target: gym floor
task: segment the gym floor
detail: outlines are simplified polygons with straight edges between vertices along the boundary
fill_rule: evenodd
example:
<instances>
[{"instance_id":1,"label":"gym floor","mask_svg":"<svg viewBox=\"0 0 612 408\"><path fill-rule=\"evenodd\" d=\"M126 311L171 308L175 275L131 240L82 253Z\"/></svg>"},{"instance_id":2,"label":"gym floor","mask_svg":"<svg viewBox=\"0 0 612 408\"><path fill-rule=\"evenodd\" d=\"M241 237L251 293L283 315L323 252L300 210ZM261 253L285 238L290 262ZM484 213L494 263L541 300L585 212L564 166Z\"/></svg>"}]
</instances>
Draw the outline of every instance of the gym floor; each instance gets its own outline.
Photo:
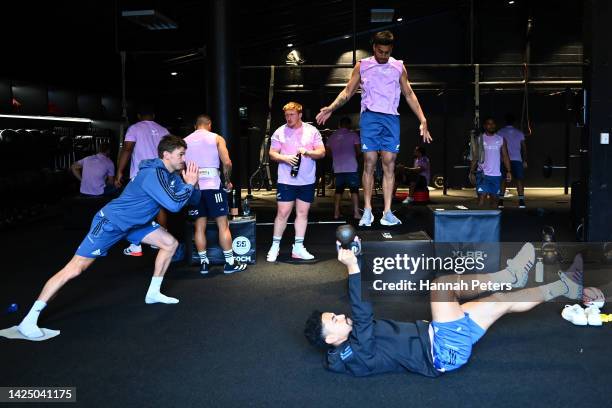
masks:
<instances>
[{"instance_id":1,"label":"gym floor","mask_svg":"<svg viewBox=\"0 0 612 408\"><path fill-rule=\"evenodd\" d=\"M257 227L257 263L243 273L225 276L216 269L208 276L202 278L196 267L172 264L162 288L168 295L181 299L178 305L145 305L144 297L150 278L155 252L146 246L143 258L123 257L120 244L82 276L69 284L41 315L40 326L61 330L61 336L42 343L0 339L0 383L4 386L77 386L77 404L90 407L123 406L354 406L375 405L379 406L530 407L609 406L608 347L611 327L576 327L559 317L563 303L548 303L527 313L506 316L496 323L475 347L470 362L459 370L434 379L408 373L359 378L327 372L322 366L322 353L310 347L302 335L303 323L312 309L348 311L345 268L335 260L334 224L309 225L305 246L320 259L315 265L268 264L264 259L273 233L270 225ZM16 325L31 305L46 279L67 261L83 237L87 223L82 230L66 230L59 219L51 219L0 232L3 265L0 298L2 305L19 304L19 312L0 315L0 328ZM555 226L558 241L575 241L569 222L569 198L560 190L527 190L528 210L516 209L516 197L508 199L502 217L502 241L540 241L543 225ZM374 305L376 317L410 321L430 318L429 305L417 302L402 304L388 302ZM426 207L396 205L404 231L424 230L428 221ZM272 222L274 215L274 192L262 192L251 202L259 222ZM431 193L433 203L464 203L473 200L473 191L452 191L444 198L437 190ZM332 220L330 190L327 197L316 199L310 221ZM287 228L281 250L288 252L294 231ZM345 213L349 214L346 198Z\"/></svg>"}]
</instances>

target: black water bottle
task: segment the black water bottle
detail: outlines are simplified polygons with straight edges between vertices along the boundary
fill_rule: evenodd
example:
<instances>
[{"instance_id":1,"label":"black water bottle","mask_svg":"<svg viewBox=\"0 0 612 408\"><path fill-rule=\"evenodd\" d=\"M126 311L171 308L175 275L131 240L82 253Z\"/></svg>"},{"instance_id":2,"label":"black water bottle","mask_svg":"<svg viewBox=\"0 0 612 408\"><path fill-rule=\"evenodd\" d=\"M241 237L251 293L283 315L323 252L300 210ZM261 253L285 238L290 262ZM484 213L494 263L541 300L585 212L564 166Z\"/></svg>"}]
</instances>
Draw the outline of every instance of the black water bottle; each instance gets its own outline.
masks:
<instances>
[{"instance_id":1,"label":"black water bottle","mask_svg":"<svg viewBox=\"0 0 612 408\"><path fill-rule=\"evenodd\" d=\"M299 170L301 162L301 153L298 153L297 156L298 160L296 164L291 166L291 171L290 173L291 177L297 177Z\"/></svg>"}]
</instances>

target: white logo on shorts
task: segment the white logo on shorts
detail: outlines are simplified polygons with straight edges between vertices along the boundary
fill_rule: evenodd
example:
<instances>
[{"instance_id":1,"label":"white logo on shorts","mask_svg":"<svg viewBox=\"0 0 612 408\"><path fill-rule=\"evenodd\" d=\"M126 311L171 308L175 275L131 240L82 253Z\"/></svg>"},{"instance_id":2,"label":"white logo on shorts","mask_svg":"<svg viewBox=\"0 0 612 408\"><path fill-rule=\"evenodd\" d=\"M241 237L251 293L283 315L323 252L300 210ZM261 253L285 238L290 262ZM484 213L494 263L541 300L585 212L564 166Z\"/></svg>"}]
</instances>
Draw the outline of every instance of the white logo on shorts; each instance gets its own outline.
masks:
<instances>
[{"instance_id":1,"label":"white logo on shorts","mask_svg":"<svg viewBox=\"0 0 612 408\"><path fill-rule=\"evenodd\" d=\"M250 240L243 236L239 236L234 239L232 243L232 250L238 255L244 255L248 253L251 249L251 245Z\"/></svg>"},{"instance_id":2,"label":"white logo on shorts","mask_svg":"<svg viewBox=\"0 0 612 408\"><path fill-rule=\"evenodd\" d=\"M215 196L215 201L216 203L220 203L223 202L223 198L221 193L215 193L214 198Z\"/></svg>"},{"instance_id":3,"label":"white logo on shorts","mask_svg":"<svg viewBox=\"0 0 612 408\"><path fill-rule=\"evenodd\" d=\"M368 149L367 145L365 143L362 145L362 149Z\"/></svg>"},{"instance_id":4,"label":"white logo on shorts","mask_svg":"<svg viewBox=\"0 0 612 408\"><path fill-rule=\"evenodd\" d=\"M99 249L97 249L90 254L96 256L102 255L101 254L101 250Z\"/></svg>"},{"instance_id":5,"label":"white logo on shorts","mask_svg":"<svg viewBox=\"0 0 612 408\"><path fill-rule=\"evenodd\" d=\"M396 146L396 150L399 150L400 149L400 145L399 144Z\"/></svg>"}]
</instances>

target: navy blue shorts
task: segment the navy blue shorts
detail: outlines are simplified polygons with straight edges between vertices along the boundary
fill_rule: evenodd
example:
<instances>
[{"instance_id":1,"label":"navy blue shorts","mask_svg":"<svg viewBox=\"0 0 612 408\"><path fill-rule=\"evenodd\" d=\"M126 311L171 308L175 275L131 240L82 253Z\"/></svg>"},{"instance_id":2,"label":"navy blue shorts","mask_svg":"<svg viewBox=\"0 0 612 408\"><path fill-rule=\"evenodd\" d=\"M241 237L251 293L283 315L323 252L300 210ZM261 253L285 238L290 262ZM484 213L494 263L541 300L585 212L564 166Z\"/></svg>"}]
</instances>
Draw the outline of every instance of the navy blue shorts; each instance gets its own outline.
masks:
<instances>
[{"instance_id":1,"label":"navy blue shorts","mask_svg":"<svg viewBox=\"0 0 612 408\"><path fill-rule=\"evenodd\" d=\"M336 186L335 193L340 194L343 192L346 187L348 187L351 193L358 193L359 189L359 177L357 172L349 172L345 173L335 173L335 184Z\"/></svg>"},{"instance_id":2,"label":"navy blue shorts","mask_svg":"<svg viewBox=\"0 0 612 408\"><path fill-rule=\"evenodd\" d=\"M369 111L363 111L360 117L360 128L361 148L362 152L379 151L385 151L394 153L398 153L400 149L400 123L399 116Z\"/></svg>"},{"instance_id":3,"label":"navy blue shorts","mask_svg":"<svg viewBox=\"0 0 612 408\"><path fill-rule=\"evenodd\" d=\"M88 258L95 258L107 255L108 250L116 243L124 238L133 244L138 245L146 236L161 227L154 221L142 226L135 227L127 231L122 231L99 212L94 217L88 233L76 251L76 255Z\"/></svg>"},{"instance_id":4,"label":"navy blue shorts","mask_svg":"<svg viewBox=\"0 0 612 408\"><path fill-rule=\"evenodd\" d=\"M476 179L477 183L476 190L478 194L492 194L498 196L500 195L501 181L501 176L489 176L485 175L481 172L476 173Z\"/></svg>"},{"instance_id":5,"label":"navy blue shorts","mask_svg":"<svg viewBox=\"0 0 612 408\"><path fill-rule=\"evenodd\" d=\"M298 199L304 202L312 203L314 201L315 191L315 184L301 185L291 185L279 183L277 185L277 201L282 202L292 202Z\"/></svg>"},{"instance_id":6,"label":"navy blue shorts","mask_svg":"<svg viewBox=\"0 0 612 408\"><path fill-rule=\"evenodd\" d=\"M522 161L510 161L511 167L511 171L512 179L515 180L523 180L524 178L524 169ZM505 167L502 163L501 168L501 173L505 176L507 172L506 171Z\"/></svg>"},{"instance_id":7,"label":"navy blue shorts","mask_svg":"<svg viewBox=\"0 0 612 408\"><path fill-rule=\"evenodd\" d=\"M472 346L485 334L485 330L470 318L469 314L465 313L464 317L454 321L448 322L438 322L432 321L431 325L433 329L433 356L434 366L438 371L445 372L451 371L456 369L467 363L471 354Z\"/></svg>"},{"instance_id":8,"label":"navy blue shorts","mask_svg":"<svg viewBox=\"0 0 612 408\"><path fill-rule=\"evenodd\" d=\"M193 219L205 217L210 218L215 218L228 215L229 209L226 191L221 188L213 190L201 190L201 197L199 202L197 205L189 207L188 212L189 216Z\"/></svg>"}]
</instances>

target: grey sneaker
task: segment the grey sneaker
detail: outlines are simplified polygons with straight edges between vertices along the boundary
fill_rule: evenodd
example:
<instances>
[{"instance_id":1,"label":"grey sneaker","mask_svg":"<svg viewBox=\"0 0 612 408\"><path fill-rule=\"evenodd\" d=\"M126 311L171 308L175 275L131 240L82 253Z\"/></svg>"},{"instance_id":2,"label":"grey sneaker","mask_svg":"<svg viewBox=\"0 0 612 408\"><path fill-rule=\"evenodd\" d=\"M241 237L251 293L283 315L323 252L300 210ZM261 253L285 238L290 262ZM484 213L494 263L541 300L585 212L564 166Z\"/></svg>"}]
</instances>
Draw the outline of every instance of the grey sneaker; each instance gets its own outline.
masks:
<instances>
[{"instance_id":1,"label":"grey sneaker","mask_svg":"<svg viewBox=\"0 0 612 408\"><path fill-rule=\"evenodd\" d=\"M359 226L371 226L371 225L374 221L374 217L372 213L372 210L366 208L359 222Z\"/></svg>"},{"instance_id":2,"label":"grey sneaker","mask_svg":"<svg viewBox=\"0 0 612 408\"><path fill-rule=\"evenodd\" d=\"M507 266L506 268L512 275L515 281L511 282L513 288L522 288L527 284L530 270L531 270L535 263L535 249L532 243L525 243L521 249L514 258L507 260Z\"/></svg>"},{"instance_id":3,"label":"grey sneaker","mask_svg":"<svg viewBox=\"0 0 612 408\"><path fill-rule=\"evenodd\" d=\"M390 226L399 225L403 223L394 215L392 211L387 211L380 220L380 224L386 226Z\"/></svg>"}]
</instances>

